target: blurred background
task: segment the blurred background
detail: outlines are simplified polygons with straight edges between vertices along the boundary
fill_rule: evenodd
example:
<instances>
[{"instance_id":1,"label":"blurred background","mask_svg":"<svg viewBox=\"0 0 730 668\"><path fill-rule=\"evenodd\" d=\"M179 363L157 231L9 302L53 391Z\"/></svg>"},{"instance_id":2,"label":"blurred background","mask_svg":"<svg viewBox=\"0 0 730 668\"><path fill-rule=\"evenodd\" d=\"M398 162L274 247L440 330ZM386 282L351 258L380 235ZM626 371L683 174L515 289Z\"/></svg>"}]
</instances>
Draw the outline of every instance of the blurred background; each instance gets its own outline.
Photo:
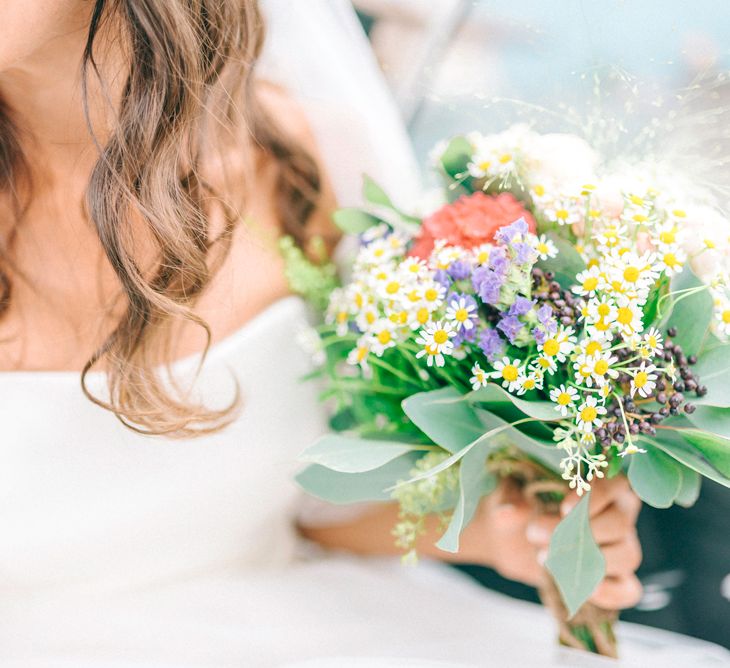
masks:
<instances>
[{"instance_id":1,"label":"blurred background","mask_svg":"<svg viewBox=\"0 0 730 668\"><path fill-rule=\"evenodd\" d=\"M691 150L719 193L729 193L730 84L730 2L726 0L695 0L691 3L660 0L563 0L549 3L542 0L353 0L354 4L407 124L421 164L438 139L470 130L497 132L516 120L526 119L543 130L580 131L598 144L610 134L613 147L618 135L629 144L639 134L643 135L642 150L666 150L670 143L686 157ZM689 510L677 507L661 512L645 507L638 523L645 555L640 574L646 592L640 604L621 618L686 633L730 647L730 492L706 481L699 503ZM466 571L490 587L520 598L535 599L533 590L507 581L484 568L466 567Z\"/></svg>"}]
</instances>

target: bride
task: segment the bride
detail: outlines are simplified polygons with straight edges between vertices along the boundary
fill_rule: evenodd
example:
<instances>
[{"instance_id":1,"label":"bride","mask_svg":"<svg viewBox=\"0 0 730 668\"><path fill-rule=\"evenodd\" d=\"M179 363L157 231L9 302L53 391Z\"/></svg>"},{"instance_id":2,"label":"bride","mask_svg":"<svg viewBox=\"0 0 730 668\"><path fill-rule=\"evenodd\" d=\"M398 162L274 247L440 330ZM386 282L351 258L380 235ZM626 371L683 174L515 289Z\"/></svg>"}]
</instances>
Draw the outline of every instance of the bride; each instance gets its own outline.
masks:
<instances>
[{"instance_id":1,"label":"bride","mask_svg":"<svg viewBox=\"0 0 730 668\"><path fill-rule=\"evenodd\" d=\"M328 220L337 200L350 197L356 173L372 165L395 178L410 166L400 129L388 125L389 109L367 57L348 82L375 82L357 92L366 108L331 92L308 105L253 70L265 39L260 11L255 0L5 0L0 8L0 447L0 657L3 666L305 666L592 665L600 660L555 650L552 624L543 610L490 593L438 561L451 560L490 565L506 576L534 584L556 518L537 516L513 490L504 488L484 502L454 556L423 543L424 563L414 570L401 567L389 533L395 510L387 503L343 513L308 503L293 482L297 454L327 428L314 386L299 382L310 362L294 341L307 316L301 300L289 295L276 240L288 233L306 250L318 235L333 249L338 239ZM594 533L606 557L609 573L592 598L599 605L622 608L635 603L641 591L633 572L641 557L634 526L639 504L619 478L597 488L592 508ZM327 4L271 3L276 52L268 71L288 74L290 89L305 88L298 45L314 48L320 38L296 22L297 15L326 37ZM627 664L653 659L712 663L716 651L686 638L627 626L622 631ZM326 93L325 60L309 81ZM366 156L381 129L388 151ZM363 37L353 32L342 48L352 48ZM289 40L277 32L277 19L289 26Z\"/></svg>"}]
</instances>

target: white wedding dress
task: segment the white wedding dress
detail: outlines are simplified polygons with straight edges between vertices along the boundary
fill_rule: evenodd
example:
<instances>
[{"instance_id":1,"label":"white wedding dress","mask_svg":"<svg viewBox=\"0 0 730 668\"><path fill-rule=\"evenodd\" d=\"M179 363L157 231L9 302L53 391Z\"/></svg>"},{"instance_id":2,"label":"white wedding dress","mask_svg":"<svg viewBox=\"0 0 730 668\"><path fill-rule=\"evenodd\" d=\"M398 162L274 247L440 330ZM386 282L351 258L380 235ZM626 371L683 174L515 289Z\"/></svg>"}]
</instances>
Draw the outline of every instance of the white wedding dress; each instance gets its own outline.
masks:
<instances>
[{"instance_id":1,"label":"white wedding dress","mask_svg":"<svg viewBox=\"0 0 730 668\"><path fill-rule=\"evenodd\" d=\"M232 374L239 379L245 404L240 419L218 434L180 441L138 435L82 395L77 372L0 372L0 665L4 668L367 668L483 666L596 666L617 664L557 648L552 620L542 608L492 593L450 567L429 561L408 569L395 558L367 558L327 552L297 536L295 521L336 521L337 515L307 500L292 478L300 466L296 456L326 429L325 414L317 399L317 384L300 380L311 367L310 356L294 342L299 328L307 323L307 312L299 297L287 297L271 305L245 326L213 346L194 388L209 406L226 404L233 388ZM624 665L699 666L730 665L726 651L692 639L630 625L620 626ZM353 167L332 159L332 151L325 151L337 191L346 198ZM330 131L329 146L336 148L344 127L329 121L342 114L311 115ZM179 379L190 378L199 359L195 356L178 361L173 370ZM93 392L104 397L104 376L97 371L88 378ZM384 169L397 170L397 162L384 161Z\"/></svg>"}]
</instances>

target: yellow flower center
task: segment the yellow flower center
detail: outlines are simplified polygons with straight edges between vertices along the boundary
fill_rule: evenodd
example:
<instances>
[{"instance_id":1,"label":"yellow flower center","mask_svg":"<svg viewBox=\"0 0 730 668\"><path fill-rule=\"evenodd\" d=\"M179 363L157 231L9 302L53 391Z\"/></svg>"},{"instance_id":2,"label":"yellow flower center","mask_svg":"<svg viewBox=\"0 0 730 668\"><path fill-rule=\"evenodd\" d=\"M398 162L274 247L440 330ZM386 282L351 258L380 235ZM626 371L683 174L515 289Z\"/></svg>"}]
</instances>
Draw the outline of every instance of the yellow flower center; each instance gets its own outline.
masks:
<instances>
[{"instance_id":1,"label":"yellow flower center","mask_svg":"<svg viewBox=\"0 0 730 668\"><path fill-rule=\"evenodd\" d=\"M687 213L683 210L679 209L676 209L672 211L673 215L678 218L685 218Z\"/></svg>"},{"instance_id":2,"label":"yellow flower center","mask_svg":"<svg viewBox=\"0 0 730 668\"><path fill-rule=\"evenodd\" d=\"M549 368L551 365L550 361L544 357L540 357L539 359L538 357L538 363L541 367L545 368Z\"/></svg>"},{"instance_id":3,"label":"yellow flower center","mask_svg":"<svg viewBox=\"0 0 730 668\"><path fill-rule=\"evenodd\" d=\"M381 345L387 345L392 339L392 336L390 331L386 329L379 331L377 338Z\"/></svg>"},{"instance_id":4,"label":"yellow flower center","mask_svg":"<svg viewBox=\"0 0 730 668\"><path fill-rule=\"evenodd\" d=\"M455 313L454 317L457 321L461 322L465 322L469 317L469 311L465 308L459 308Z\"/></svg>"},{"instance_id":5,"label":"yellow flower center","mask_svg":"<svg viewBox=\"0 0 730 668\"><path fill-rule=\"evenodd\" d=\"M604 318L610 314L611 308L609 304L605 303L600 303L598 306L597 311L600 317Z\"/></svg>"},{"instance_id":6,"label":"yellow flower center","mask_svg":"<svg viewBox=\"0 0 730 668\"><path fill-rule=\"evenodd\" d=\"M579 370L579 372L582 376L588 378L591 374L591 368L587 365L582 365Z\"/></svg>"},{"instance_id":7,"label":"yellow flower center","mask_svg":"<svg viewBox=\"0 0 730 668\"><path fill-rule=\"evenodd\" d=\"M661 242L665 244L674 244L676 239L676 228L672 228L672 230L662 232L659 237Z\"/></svg>"},{"instance_id":8,"label":"yellow flower center","mask_svg":"<svg viewBox=\"0 0 730 668\"><path fill-rule=\"evenodd\" d=\"M416 318L419 323L424 325L428 321L430 314L426 307L421 307L416 314Z\"/></svg>"},{"instance_id":9,"label":"yellow flower center","mask_svg":"<svg viewBox=\"0 0 730 668\"><path fill-rule=\"evenodd\" d=\"M571 395L566 392L562 392L558 395L557 399L557 403L562 406L565 406L571 403Z\"/></svg>"},{"instance_id":10,"label":"yellow flower center","mask_svg":"<svg viewBox=\"0 0 730 668\"><path fill-rule=\"evenodd\" d=\"M532 378L527 378L523 383L523 388L527 390L530 390L535 388L535 380Z\"/></svg>"},{"instance_id":11,"label":"yellow flower center","mask_svg":"<svg viewBox=\"0 0 730 668\"><path fill-rule=\"evenodd\" d=\"M633 320L633 313L630 308L626 307L619 307L617 314L617 319L620 324L625 325L630 325Z\"/></svg>"},{"instance_id":12,"label":"yellow flower center","mask_svg":"<svg viewBox=\"0 0 730 668\"><path fill-rule=\"evenodd\" d=\"M367 347L362 346L357 349L356 358L357 362L359 363L363 361L367 355L368 351Z\"/></svg>"},{"instance_id":13,"label":"yellow flower center","mask_svg":"<svg viewBox=\"0 0 730 668\"><path fill-rule=\"evenodd\" d=\"M427 301L435 301L438 297L438 290L435 288L428 288L425 292L424 296Z\"/></svg>"},{"instance_id":14,"label":"yellow flower center","mask_svg":"<svg viewBox=\"0 0 730 668\"><path fill-rule=\"evenodd\" d=\"M634 379L634 383L637 388L643 388L647 384L648 380L648 375L645 371L641 371L636 374Z\"/></svg>"},{"instance_id":15,"label":"yellow flower center","mask_svg":"<svg viewBox=\"0 0 730 668\"><path fill-rule=\"evenodd\" d=\"M541 254L547 254L549 251L548 246L544 243L540 242L542 243L538 243L537 248L538 252Z\"/></svg>"},{"instance_id":16,"label":"yellow flower center","mask_svg":"<svg viewBox=\"0 0 730 668\"><path fill-rule=\"evenodd\" d=\"M705 239L704 242L706 248L710 249L714 249L716 248L716 244L713 240L709 239Z\"/></svg>"},{"instance_id":17,"label":"yellow flower center","mask_svg":"<svg viewBox=\"0 0 730 668\"><path fill-rule=\"evenodd\" d=\"M624 280L632 283L637 281L640 275L640 270L634 266L626 267L623 273Z\"/></svg>"},{"instance_id":18,"label":"yellow flower center","mask_svg":"<svg viewBox=\"0 0 730 668\"><path fill-rule=\"evenodd\" d=\"M435 343L440 344L445 343L448 339L448 334L445 330L439 329L434 333L433 337Z\"/></svg>"},{"instance_id":19,"label":"yellow flower center","mask_svg":"<svg viewBox=\"0 0 730 668\"><path fill-rule=\"evenodd\" d=\"M375 322L377 316L376 315L373 311L368 311L366 314L365 319L366 317L366 322L371 325Z\"/></svg>"},{"instance_id":20,"label":"yellow flower center","mask_svg":"<svg viewBox=\"0 0 730 668\"><path fill-rule=\"evenodd\" d=\"M610 328L610 324L607 322L602 318L597 322L596 322L594 326L596 330L601 331L606 331Z\"/></svg>"},{"instance_id":21,"label":"yellow flower center","mask_svg":"<svg viewBox=\"0 0 730 668\"><path fill-rule=\"evenodd\" d=\"M559 351L560 346L557 340L553 339L549 339L545 341L543 346L543 350L545 354L551 357L557 354Z\"/></svg>"},{"instance_id":22,"label":"yellow flower center","mask_svg":"<svg viewBox=\"0 0 730 668\"><path fill-rule=\"evenodd\" d=\"M510 162L512 158L511 154L507 153L505 154L504 154L499 158L499 162L502 164L506 164Z\"/></svg>"},{"instance_id":23,"label":"yellow flower center","mask_svg":"<svg viewBox=\"0 0 730 668\"><path fill-rule=\"evenodd\" d=\"M638 206L642 206L644 205L644 201L641 197L634 195L629 195L629 200L634 204Z\"/></svg>"},{"instance_id":24,"label":"yellow flower center","mask_svg":"<svg viewBox=\"0 0 730 668\"><path fill-rule=\"evenodd\" d=\"M336 317L336 321L341 324L347 321L348 317L348 313L345 311L341 311L337 313Z\"/></svg>"},{"instance_id":25,"label":"yellow flower center","mask_svg":"<svg viewBox=\"0 0 730 668\"><path fill-rule=\"evenodd\" d=\"M603 359L598 360L594 366L594 370L597 375L603 375L609 370L609 365L607 361Z\"/></svg>"},{"instance_id":26,"label":"yellow flower center","mask_svg":"<svg viewBox=\"0 0 730 668\"><path fill-rule=\"evenodd\" d=\"M563 209L558 209L555 213L555 217L560 220L567 220L569 216L569 212L566 209L562 208Z\"/></svg>"},{"instance_id":27,"label":"yellow flower center","mask_svg":"<svg viewBox=\"0 0 730 668\"><path fill-rule=\"evenodd\" d=\"M658 346L658 342L657 338L653 335L651 335L647 338L647 342L648 344L651 348L655 348Z\"/></svg>"},{"instance_id":28,"label":"yellow flower center","mask_svg":"<svg viewBox=\"0 0 730 668\"><path fill-rule=\"evenodd\" d=\"M544 196L545 192L545 190L544 186L538 184L533 187L533 192L539 197L540 197Z\"/></svg>"},{"instance_id":29,"label":"yellow flower center","mask_svg":"<svg viewBox=\"0 0 730 668\"><path fill-rule=\"evenodd\" d=\"M481 161L478 166L481 171L488 171L491 165L491 161Z\"/></svg>"},{"instance_id":30,"label":"yellow flower center","mask_svg":"<svg viewBox=\"0 0 730 668\"><path fill-rule=\"evenodd\" d=\"M516 380L518 376L519 372L517 367L511 364L504 366L502 370L502 375L503 379L512 382Z\"/></svg>"},{"instance_id":31,"label":"yellow flower center","mask_svg":"<svg viewBox=\"0 0 730 668\"><path fill-rule=\"evenodd\" d=\"M396 293L397 293L400 288L400 283L396 281L390 281L386 286L386 293L392 295Z\"/></svg>"},{"instance_id":32,"label":"yellow flower center","mask_svg":"<svg viewBox=\"0 0 730 668\"><path fill-rule=\"evenodd\" d=\"M670 252L665 254L663 259L665 264L670 268L675 268L680 264L676 257L677 256L673 253Z\"/></svg>"},{"instance_id":33,"label":"yellow flower center","mask_svg":"<svg viewBox=\"0 0 730 668\"><path fill-rule=\"evenodd\" d=\"M722 317L722 321L727 324L730 324L730 309L726 310L724 310L721 315Z\"/></svg>"},{"instance_id":34,"label":"yellow flower center","mask_svg":"<svg viewBox=\"0 0 730 668\"><path fill-rule=\"evenodd\" d=\"M583 289L586 291L593 291L597 288L598 284L598 277L592 276L585 279L583 283Z\"/></svg>"},{"instance_id":35,"label":"yellow flower center","mask_svg":"<svg viewBox=\"0 0 730 668\"><path fill-rule=\"evenodd\" d=\"M582 421L588 423L593 422L596 418L598 413L595 407L591 406L585 406L580 413L580 417Z\"/></svg>"},{"instance_id":36,"label":"yellow flower center","mask_svg":"<svg viewBox=\"0 0 730 668\"><path fill-rule=\"evenodd\" d=\"M602 347L600 343L596 341L590 341L585 349L587 355L591 356L600 351Z\"/></svg>"}]
</instances>

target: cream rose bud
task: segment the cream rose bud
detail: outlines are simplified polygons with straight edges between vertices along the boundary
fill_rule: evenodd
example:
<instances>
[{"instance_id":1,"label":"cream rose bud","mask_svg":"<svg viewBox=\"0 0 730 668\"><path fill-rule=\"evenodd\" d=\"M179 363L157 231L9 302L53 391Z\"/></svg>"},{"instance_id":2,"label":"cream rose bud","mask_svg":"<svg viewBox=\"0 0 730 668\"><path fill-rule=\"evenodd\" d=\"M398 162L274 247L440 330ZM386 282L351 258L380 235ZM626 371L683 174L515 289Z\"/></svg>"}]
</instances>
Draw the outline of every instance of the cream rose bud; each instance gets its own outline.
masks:
<instances>
[{"instance_id":1,"label":"cream rose bud","mask_svg":"<svg viewBox=\"0 0 730 668\"><path fill-rule=\"evenodd\" d=\"M624 208L624 200L623 191L620 180L616 177L607 177L600 180L593 194L596 206L602 213L610 218L619 218Z\"/></svg>"},{"instance_id":2,"label":"cream rose bud","mask_svg":"<svg viewBox=\"0 0 730 668\"><path fill-rule=\"evenodd\" d=\"M598 157L589 144L579 137L567 134L553 133L555 134L536 135L525 148L528 158L529 170L528 180L532 183L557 183L562 191L580 190L581 186L595 181L595 173L598 162Z\"/></svg>"},{"instance_id":3,"label":"cream rose bud","mask_svg":"<svg viewBox=\"0 0 730 668\"><path fill-rule=\"evenodd\" d=\"M730 221L713 207L705 205L696 205L686 211L687 215L683 230L682 246L691 259L690 264L694 272L703 280L709 280L722 270L727 268L730 263Z\"/></svg>"}]
</instances>

